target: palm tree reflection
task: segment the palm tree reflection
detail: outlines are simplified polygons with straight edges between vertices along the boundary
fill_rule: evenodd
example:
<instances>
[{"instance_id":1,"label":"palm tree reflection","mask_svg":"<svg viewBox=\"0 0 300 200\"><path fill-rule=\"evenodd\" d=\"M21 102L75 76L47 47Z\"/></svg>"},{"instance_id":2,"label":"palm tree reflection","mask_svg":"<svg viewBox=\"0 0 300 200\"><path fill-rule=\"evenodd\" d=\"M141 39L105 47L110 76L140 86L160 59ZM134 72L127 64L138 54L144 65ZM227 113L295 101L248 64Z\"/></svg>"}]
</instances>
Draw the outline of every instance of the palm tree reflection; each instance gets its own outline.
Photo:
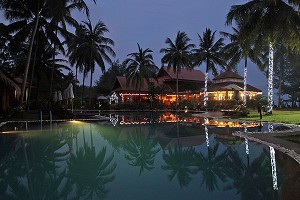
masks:
<instances>
[{"instance_id":1,"label":"palm tree reflection","mask_svg":"<svg viewBox=\"0 0 300 200\"><path fill-rule=\"evenodd\" d=\"M91 147L86 142L84 132L84 125L83 128L83 147L75 148L77 149L75 153L72 153L67 163L68 167L68 177L70 180L70 184L76 186L76 197L81 198L90 199L97 198L101 199L107 196L108 191L105 187L106 184L113 181L115 179L115 175L113 173L116 168L116 163L112 163L114 157L113 153L106 158L106 147L102 148L98 154L93 145L93 135L91 125L90 127Z\"/></svg>"},{"instance_id":2,"label":"palm tree reflection","mask_svg":"<svg viewBox=\"0 0 300 200\"><path fill-rule=\"evenodd\" d=\"M168 171L170 171L170 174L168 174L168 178L171 182L176 176L179 183L180 187L185 187L189 185L192 179L191 175L195 175L197 173L197 169L195 165L195 149L190 147L185 149L180 146L177 146L173 149L168 149L168 151L164 151L163 154L163 160L165 161L166 165L162 165L162 169Z\"/></svg>"},{"instance_id":3,"label":"palm tree reflection","mask_svg":"<svg viewBox=\"0 0 300 200\"><path fill-rule=\"evenodd\" d=\"M113 154L106 158L106 147L103 147L101 151L97 154L94 148L88 146L80 147L78 151L77 150L75 154L71 154L70 158L68 162L68 176L72 183L76 184L76 196L82 198L88 198L93 199L95 194L99 199L103 198L107 195L108 191L105 187L106 184L114 180L115 176L113 174L116 167L115 163L112 164L112 159L113 161L114 156Z\"/></svg>"},{"instance_id":4,"label":"palm tree reflection","mask_svg":"<svg viewBox=\"0 0 300 200\"><path fill-rule=\"evenodd\" d=\"M218 180L220 180L223 182L227 181L226 176L227 178L226 173L225 171L226 167L224 167L226 163L227 151L222 152L217 155L219 147L219 143L217 143L213 148L209 147L208 146L208 151L207 155L205 155L201 152L195 154L196 156L196 163L199 171L201 171L203 180L202 181L201 186L205 183L206 187L208 188L210 192L214 191L215 189L219 189L218 184Z\"/></svg>"},{"instance_id":5,"label":"palm tree reflection","mask_svg":"<svg viewBox=\"0 0 300 200\"><path fill-rule=\"evenodd\" d=\"M150 138L150 136L142 133L141 128L141 127L134 128L134 132L132 132L127 134L128 138L126 142L124 144L124 148L127 153L126 155L125 153L125 159L129 161L129 165L140 167L140 168L139 174L140 176L144 169L149 170L149 171L153 169L154 169L154 159L156 155L160 150L161 149L156 147L158 143L156 139Z\"/></svg>"},{"instance_id":6,"label":"palm tree reflection","mask_svg":"<svg viewBox=\"0 0 300 200\"><path fill-rule=\"evenodd\" d=\"M237 151L232 149L228 149L229 152L228 157L228 167L226 171L227 174L234 182L226 187L227 190L232 189L236 189L238 194L241 194L241 199L277 199L277 193L273 189L272 184L272 176L270 173L271 169L269 160L264 151L253 161L252 161L250 165L248 161L246 165L243 160L239 155Z\"/></svg>"}]
</instances>

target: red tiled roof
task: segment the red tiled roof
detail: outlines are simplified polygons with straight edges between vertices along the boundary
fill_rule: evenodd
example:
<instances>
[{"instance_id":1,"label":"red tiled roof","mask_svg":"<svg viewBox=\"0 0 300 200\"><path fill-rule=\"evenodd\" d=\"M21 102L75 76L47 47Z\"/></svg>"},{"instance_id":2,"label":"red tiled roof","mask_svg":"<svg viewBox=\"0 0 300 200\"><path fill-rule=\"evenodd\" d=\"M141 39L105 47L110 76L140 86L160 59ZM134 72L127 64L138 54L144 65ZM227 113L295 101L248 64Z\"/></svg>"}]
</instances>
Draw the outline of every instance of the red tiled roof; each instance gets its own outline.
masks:
<instances>
[{"instance_id":1,"label":"red tiled roof","mask_svg":"<svg viewBox=\"0 0 300 200\"><path fill-rule=\"evenodd\" d=\"M178 74L178 79L180 80L184 80L195 81L204 82L205 80L205 74L203 73L199 70L191 69L192 70L186 69L181 69L181 70ZM160 75L160 74L164 74L160 71L165 71L169 76L170 79L176 79L176 74L173 69L174 68L162 67L161 68L158 74L158 78Z\"/></svg>"},{"instance_id":2,"label":"red tiled roof","mask_svg":"<svg viewBox=\"0 0 300 200\"><path fill-rule=\"evenodd\" d=\"M165 92L174 92L174 89L171 88L171 86L170 82L176 81L176 74L171 67L169 70L167 67L162 67L159 71L157 75L157 80L152 79L151 82L153 82L155 87L164 85L166 88L165 87ZM205 79L205 75L199 70L197 70L191 69L193 70L182 69L179 74L179 81L187 82L188 81L196 82L197 86L199 84L204 84ZM137 89L133 86L129 84L130 85L128 85L125 77L121 76L117 76L115 82L113 86L112 91L119 92L119 91L130 92L137 92ZM145 81L144 85L141 89L141 93L145 93L149 92L148 85L146 81ZM211 82L209 79L209 83Z\"/></svg>"},{"instance_id":3,"label":"red tiled roof","mask_svg":"<svg viewBox=\"0 0 300 200\"><path fill-rule=\"evenodd\" d=\"M239 79L243 79L243 77L238 74L231 71L227 71L223 73L222 73L214 78L213 80L215 81L216 80L223 79L232 78Z\"/></svg>"},{"instance_id":4,"label":"red tiled roof","mask_svg":"<svg viewBox=\"0 0 300 200\"><path fill-rule=\"evenodd\" d=\"M136 92L137 90L134 85L128 84L127 85L126 77L122 76L117 76L112 90L115 91L119 91ZM148 87L149 87L146 81L146 79L142 88L141 86L140 92L147 92L149 91ZM153 79L154 80L149 80L154 83L155 86L162 84L162 80L158 80L158 83L157 81Z\"/></svg>"}]
</instances>

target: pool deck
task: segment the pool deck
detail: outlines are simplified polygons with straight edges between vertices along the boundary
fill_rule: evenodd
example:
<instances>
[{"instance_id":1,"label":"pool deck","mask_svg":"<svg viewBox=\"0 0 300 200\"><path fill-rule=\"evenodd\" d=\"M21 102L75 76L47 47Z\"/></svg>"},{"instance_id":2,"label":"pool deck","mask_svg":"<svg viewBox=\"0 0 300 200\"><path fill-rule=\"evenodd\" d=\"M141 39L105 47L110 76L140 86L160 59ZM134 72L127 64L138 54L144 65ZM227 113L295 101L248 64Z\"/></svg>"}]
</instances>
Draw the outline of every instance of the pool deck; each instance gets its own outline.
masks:
<instances>
[{"instance_id":1,"label":"pool deck","mask_svg":"<svg viewBox=\"0 0 300 200\"><path fill-rule=\"evenodd\" d=\"M286 154L293 158L294 160L300 164L300 144L292 142L282 138L280 137L287 136L300 136L300 127L295 125L288 125L292 128L289 130L260 133L262 132L242 132L238 131L233 133L234 136L239 136L237 137L245 138L251 141L257 142L265 145L270 146L277 150Z\"/></svg>"}]
</instances>

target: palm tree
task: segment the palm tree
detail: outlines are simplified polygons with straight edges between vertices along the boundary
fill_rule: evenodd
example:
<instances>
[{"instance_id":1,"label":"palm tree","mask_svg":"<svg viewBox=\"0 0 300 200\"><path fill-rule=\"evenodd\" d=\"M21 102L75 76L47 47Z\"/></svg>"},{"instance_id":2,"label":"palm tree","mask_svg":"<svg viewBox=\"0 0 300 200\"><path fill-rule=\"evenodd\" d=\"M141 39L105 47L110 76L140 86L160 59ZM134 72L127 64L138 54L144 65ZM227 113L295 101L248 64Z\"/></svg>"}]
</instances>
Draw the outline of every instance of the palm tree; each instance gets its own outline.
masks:
<instances>
[{"instance_id":1,"label":"palm tree","mask_svg":"<svg viewBox=\"0 0 300 200\"><path fill-rule=\"evenodd\" d=\"M155 78L158 69L155 65L153 61L152 50L148 48L144 50L141 48L139 44L137 44L138 46L138 52L131 53L126 56L130 57L128 58L124 61L124 63L126 67L126 73L125 75L127 80L127 84L129 84L135 87L139 92L139 105L141 100L140 97L140 91L143 86L144 86L146 80L147 84L149 84L151 78Z\"/></svg>"},{"instance_id":2,"label":"palm tree","mask_svg":"<svg viewBox=\"0 0 300 200\"><path fill-rule=\"evenodd\" d=\"M205 81L204 96L204 107L207 107L207 92L208 76L208 72L211 70L215 76L217 73L216 65L223 66L225 65L224 56L223 58L222 48L224 47L223 38L218 39L215 43L215 35L216 31L212 33L211 29L206 28L205 32L204 32L202 38L198 33L199 41L200 39L199 47L195 49L191 50L193 51L194 61L194 65L201 65L203 62L206 63Z\"/></svg>"},{"instance_id":3,"label":"palm tree","mask_svg":"<svg viewBox=\"0 0 300 200\"><path fill-rule=\"evenodd\" d=\"M102 21L98 21L98 22L94 27L91 22L89 18L88 21L85 21L77 27L76 35L71 41L69 46L69 50L70 60L72 64L76 63L79 66L85 68L82 70L86 73L88 70L91 74L90 85L90 89L89 102L91 106L91 97L92 79L96 63L101 69L103 73L105 70L105 61L111 65L112 61L108 55L115 56L115 52L113 50L110 45L114 45L114 42L110 38L104 37L104 33L109 31L106 26Z\"/></svg>"},{"instance_id":4,"label":"palm tree","mask_svg":"<svg viewBox=\"0 0 300 200\"><path fill-rule=\"evenodd\" d=\"M34 2L27 0L0 0L0 8L4 9L5 15L7 19L13 22L14 26L18 27L22 27L23 31L19 31L19 33L23 34L25 30L25 32L29 32L26 37L22 37L23 41L29 42L23 80L21 93L20 100L20 104L22 104L24 99L25 89L30 63L33 46L36 38L36 33L40 25L41 20L45 18L45 21L58 16L62 12L57 12L61 5L62 1L58 0L47 1L43 0L39 0ZM74 0L70 0L67 2L73 2L78 3L80 2L84 4L83 0L76 1ZM87 7L81 6L76 7L82 9L86 9ZM48 30L47 33L50 34L54 32ZM18 33L15 34L18 35Z\"/></svg>"},{"instance_id":5,"label":"palm tree","mask_svg":"<svg viewBox=\"0 0 300 200\"><path fill-rule=\"evenodd\" d=\"M168 46L167 48L162 48L159 53L164 53L164 55L161 61L163 64L166 63L168 64L168 69L172 67L173 67L173 69L176 74L176 111L178 108L178 75L183 68L187 68L191 69L193 66L191 60L191 54L190 49L195 47L195 45L189 43L190 40L185 32L180 32L179 30L175 39L174 44L170 38L167 38L165 42Z\"/></svg>"},{"instance_id":6,"label":"palm tree","mask_svg":"<svg viewBox=\"0 0 300 200\"><path fill-rule=\"evenodd\" d=\"M236 5L232 6L227 16L226 24L231 24L233 20L238 21L243 18L243 25L241 26L240 33L241 38L254 38L261 43L264 41L269 45L269 58L268 81L268 104L267 113L271 114L273 109L273 61L274 45L278 40L282 40L284 45L295 50L299 51L299 41L300 36L298 28L300 24L300 17L296 9L295 5L299 5L299 2L293 1L287 2L283 0L252 0L242 5ZM262 45L260 44L256 44L257 46Z\"/></svg>"},{"instance_id":7,"label":"palm tree","mask_svg":"<svg viewBox=\"0 0 300 200\"><path fill-rule=\"evenodd\" d=\"M52 1L48 3L52 5L50 6L49 7L49 12L52 13L52 18L50 23L52 23L54 27L55 36L56 35L57 35L59 31L62 36L66 39L68 39L70 34L67 30L67 24L68 24L74 27L78 24L76 20L71 16L71 12L74 10L83 10L85 11L87 16L89 16L89 9L86 4L83 0L76 1L72 0L66 0L64 1ZM50 90L50 99L52 96L53 85L54 65L54 61L53 64L51 73ZM53 43L53 60L55 59L56 43ZM94 4L95 3L97 2L94 0Z\"/></svg>"},{"instance_id":8,"label":"palm tree","mask_svg":"<svg viewBox=\"0 0 300 200\"><path fill-rule=\"evenodd\" d=\"M246 96L247 88L247 62L249 57L254 63L258 60L254 57L254 52L249 43L245 38L241 38L240 35L240 31L239 31L241 24L240 26L239 24L237 28L232 27L233 31L233 33L221 32L220 33L224 36L230 39L231 43L225 45L224 50L225 54L227 54L230 59L229 63L227 65L231 67L237 66L238 63L243 59L244 59L244 94L243 105L246 106L246 102L247 100Z\"/></svg>"}]
</instances>

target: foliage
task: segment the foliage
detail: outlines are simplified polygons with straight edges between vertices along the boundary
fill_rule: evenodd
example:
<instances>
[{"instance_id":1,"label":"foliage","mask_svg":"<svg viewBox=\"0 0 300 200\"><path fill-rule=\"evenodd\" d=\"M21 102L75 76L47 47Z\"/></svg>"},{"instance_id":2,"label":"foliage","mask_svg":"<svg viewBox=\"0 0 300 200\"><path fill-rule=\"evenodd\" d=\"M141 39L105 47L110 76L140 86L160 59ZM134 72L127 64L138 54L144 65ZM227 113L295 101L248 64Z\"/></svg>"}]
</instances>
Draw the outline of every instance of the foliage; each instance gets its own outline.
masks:
<instances>
[{"instance_id":1,"label":"foliage","mask_svg":"<svg viewBox=\"0 0 300 200\"><path fill-rule=\"evenodd\" d=\"M137 43L138 47L138 52L128 54L127 56L128 58L124 61L124 65L126 65L126 72L125 77L126 75L127 84L133 86L140 91L140 89L144 86L145 82L149 83L151 78L155 77L158 70L153 61L152 50L148 48L144 50Z\"/></svg>"},{"instance_id":2,"label":"foliage","mask_svg":"<svg viewBox=\"0 0 300 200\"><path fill-rule=\"evenodd\" d=\"M185 32L182 32L178 31L177 35L174 42L169 38L166 39L165 43L166 43L168 47L166 48L162 48L159 53L164 53L164 55L161 61L163 64L167 64L168 70L172 67L174 71L176 74L176 108L178 105L178 74L180 73L181 69L186 68L190 69L193 68L192 62L192 58L191 49L195 47L195 45L190 43L190 39Z\"/></svg>"},{"instance_id":3,"label":"foliage","mask_svg":"<svg viewBox=\"0 0 300 200\"><path fill-rule=\"evenodd\" d=\"M117 76L123 76L125 73L126 72L125 67L123 64L119 63L119 61L117 60L111 64L111 66L107 71L103 72L102 76L100 76L99 80L96 81L96 89L97 93L109 95L108 94L111 92L112 88Z\"/></svg>"}]
</instances>

